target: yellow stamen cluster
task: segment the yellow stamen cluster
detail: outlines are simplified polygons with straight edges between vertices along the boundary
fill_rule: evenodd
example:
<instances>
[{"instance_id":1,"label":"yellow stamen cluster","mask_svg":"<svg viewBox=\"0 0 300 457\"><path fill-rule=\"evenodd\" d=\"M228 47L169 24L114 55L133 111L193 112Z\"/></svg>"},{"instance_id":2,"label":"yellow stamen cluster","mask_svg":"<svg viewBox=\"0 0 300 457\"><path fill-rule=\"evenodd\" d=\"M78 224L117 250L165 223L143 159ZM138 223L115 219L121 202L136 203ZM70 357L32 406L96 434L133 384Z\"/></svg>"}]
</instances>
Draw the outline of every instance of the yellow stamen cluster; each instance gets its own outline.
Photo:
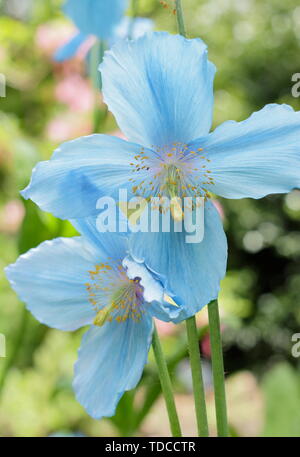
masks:
<instances>
[{"instance_id":1,"label":"yellow stamen cluster","mask_svg":"<svg viewBox=\"0 0 300 457\"><path fill-rule=\"evenodd\" d=\"M149 199L152 197L177 197L181 198L188 197L200 197L209 198L209 192L205 186L214 184L214 180L211 171L207 168L210 161L202 147L192 151L187 145L179 143L173 143L172 147L162 148L156 148L152 146L154 153L150 159L143 148L134 158L134 162L130 163L135 178L129 178L133 185L132 192L136 195ZM197 167L194 166L197 161Z\"/></svg>"},{"instance_id":2,"label":"yellow stamen cluster","mask_svg":"<svg viewBox=\"0 0 300 457\"><path fill-rule=\"evenodd\" d=\"M135 322L139 322L144 312L142 296L142 288L139 283L138 279L132 280L127 277L126 273L121 264L117 265L113 261L112 264L105 263L97 264L93 270L89 272L91 282L84 284L88 292L89 300L95 311L96 315L94 325L102 326L106 321L111 322L114 320L120 323L125 321L130 318Z\"/></svg>"}]
</instances>

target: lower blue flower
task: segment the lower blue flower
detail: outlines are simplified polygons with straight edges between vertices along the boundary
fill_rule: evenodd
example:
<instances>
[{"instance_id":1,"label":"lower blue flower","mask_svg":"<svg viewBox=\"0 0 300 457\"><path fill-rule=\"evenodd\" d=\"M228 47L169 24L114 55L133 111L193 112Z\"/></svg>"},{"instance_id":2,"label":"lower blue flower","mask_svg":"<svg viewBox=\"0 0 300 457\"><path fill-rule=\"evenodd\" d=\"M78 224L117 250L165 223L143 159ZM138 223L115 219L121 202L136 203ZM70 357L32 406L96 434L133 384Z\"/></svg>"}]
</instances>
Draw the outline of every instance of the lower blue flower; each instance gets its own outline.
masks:
<instances>
[{"instance_id":1,"label":"lower blue flower","mask_svg":"<svg viewBox=\"0 0 300 457\"><path fill-rule=\"evenodd\" d=\"M74 388L78 400L92 417L97 418L113 415L119 400L124 392L136 386L143 372L152 338L152 316L159 314L167 316L171 305L165 302L164 290L159 281L155 280L144 265L135 263L127 254L126 238L115 235L106 234L96 241L88 226L80 228L88 237L60 238L45 242L20 257L16 263L6 267L6 274L13 288L38 320L46 325L63 330L74 330L90 324L90 328L84 336L75 368ZM175 310L179 307L172 305Z\"/></svg>"}]
</instances>

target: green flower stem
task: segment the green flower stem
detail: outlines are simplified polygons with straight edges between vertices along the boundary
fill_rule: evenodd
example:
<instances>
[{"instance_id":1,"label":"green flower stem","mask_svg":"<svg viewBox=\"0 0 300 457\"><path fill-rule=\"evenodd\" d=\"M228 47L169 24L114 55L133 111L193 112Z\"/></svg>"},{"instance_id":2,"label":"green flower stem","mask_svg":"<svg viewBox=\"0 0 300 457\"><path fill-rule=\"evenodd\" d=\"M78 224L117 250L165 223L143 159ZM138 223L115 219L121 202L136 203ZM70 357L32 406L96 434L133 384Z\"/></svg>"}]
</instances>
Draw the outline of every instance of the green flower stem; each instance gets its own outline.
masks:
<instances>
[{"instance_id":1,"label":"green flower stem","mask_svg":"<svg viewBox=\"0 0 300 457\"><path fill-rule=\"evenodd\" d=\"M106 116L107 110L103 113L100 107L100 92L102 88L102 84L101 75L98 68L103 59L105 48L104 41L97 40L91 50L90 57L90 67L89 71L92 84L96 94L96 98L93 117L93 133L97 133L99 130L101 124Z\"/></svg>"},{"instance_id":2,"label":"green flower stem","mask_svg":"<svg viewBox=\"0 0 300 457\"><path fill-rule=\"evenodd\" d=\"M146 368L147 389L146 390L145 399L137 415L136 421L135 428L138 429L151 409L158 398L161 390L160 389L158 375L157 373L148 373ZM167 365L169 373L173 373L180 362L188 356L188 352L187 343L185 339L184 340L177 349L175 353L167 360ZM208 334L208 326L204 326L200 329L197 329L198 341L202 341L203 337Z\"/></svg>"},{"instance_id":3,"label":"green flower stem","mask_svg":"<svg viewBox=\"0 0 300 457\"><path fill-rule=\"evenodd\" d=\"M184 22L183 13L182 9L181 0L175 0L176 17L177 17L178 30L180 34L181 35L185 37L186 37L186 34Z\"/></svg>"},{"instance_id":4,"label":"green flower stem","mask_svg":"<svg viewBox=\"0 0 300 457\"><path fill-rule=\"evenodd\" d=\"M131 12L132 10L131 14L133 18L136 18L138 15L138 0L132 0L131 5Z\"/></svg>"},{"instance_id":5,"label":"green flower stem","mask_svg":"<svg viewBox=\"0 0 300 457\"><path fill-rule=\"evenodd\" d=\"M199 341L196 324L196 320L194 316L186 320L186 324L190 357L190 362L191 366L194 394L195 406L198 430L199 436L207 437L209 434L207 416L205 397L205 393L202 373L200 353L199 346Z\"/></svg>"},{"instance_id":6,"label":"green flower stem","mask_svg":"<svg viewBox=\"0 0 300 457\"><path fill-rule=\"evenodd\" d=\"M129 28L128 33L128 38L131 39L132 39L133 35L134 23L135 18L138 16L138 0L132 0L131 3L131 15Z\"/></svg>"},{"instance_id":7,"label":"green flower stem","mask_svg":"<svg viewBox=\"0 0 300 457\"><path fill-rule=\"evenodd\" d=\"M171 431L173 437L182 437L181 429L178 417L175 403L172 388L170 377L167 366L164 356L159 338L156 327L154 326L153 338L152 345L156 362L157 364L161 386L165 401L168 414Z\"/></svg>"},{"instance_id":8,"label":"green flower stem","mask_svg":"<svg viewBox=\"0 0 300 457\"><path fill-rule=\"evenodd\" d=\"M208 305L209 324L210 334L210 339L212 363L215 395L215 404L218 436L223 437L227 437L228 433L227 412L225 386L224 367L221 337L220 322L218 304L217 299Z\"/></svg>"}]
</instances>

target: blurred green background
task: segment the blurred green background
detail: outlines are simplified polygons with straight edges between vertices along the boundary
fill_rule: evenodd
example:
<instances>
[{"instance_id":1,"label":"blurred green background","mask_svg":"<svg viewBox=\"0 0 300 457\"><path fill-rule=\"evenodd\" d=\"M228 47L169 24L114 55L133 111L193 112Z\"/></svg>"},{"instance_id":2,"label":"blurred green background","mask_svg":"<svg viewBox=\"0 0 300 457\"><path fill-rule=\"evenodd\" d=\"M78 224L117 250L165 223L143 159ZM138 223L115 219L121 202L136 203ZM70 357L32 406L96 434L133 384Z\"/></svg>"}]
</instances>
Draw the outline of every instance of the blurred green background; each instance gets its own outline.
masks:
<instances>
[{"instance_id":1,"label":"blurred green background","mask_svg":"<svg viewBox=\"0 0 300 457\"><path fill-rule=\"evenodd\" d=\"M53 62L52 53L73 34L72 24L60 12L60 0L0 0L0 72L6 76L6 98L0 98L0 331L6 336L7 356L0 359L0 436L42 436L71 434L90 436L117 436L122 435L163 436L169 434L167 418L162 400L159 395L159 384L151 355L145 374L136 392L126 394L120 404L115 419L93 421L75 400L71 386L73 365L83 331L70 334L46 328L26 312L5 279L3 268L21 253L47 239L62 235L71 236L76 232L70 225L38 210L32 203L23 201L18 193L28 182L32 168L38 160L48 158L60 142L91 132L94 95L87 78L84 60L79 57L63 64ZM232 436L300 436L300 360L291 355L292 335L300 331L300 232L300 191L296 190L285 196L272 196L261 200L217 201L229 239L229 265L220 296L230 425ZM288 103L296 109L300 108L299 100L291 95L292 75L300 71L300 5L295 0L182 0L189 37L200 36L208 43L210 59L217 65L214 126L228 119L242 120L269 102ZM174 382L184 434L193 436L196 431L184 332L180 326L159 325ZM176 31L176 21L171 9L164 9L158 0L139 0L139 15L154 19L156 30ZM215 435L209 342L206 332L206 310L198 316L204 364L211 432ZM117 126L109 114L101 126L101 132L115 133Z\"/></svg>"}]
</instances>

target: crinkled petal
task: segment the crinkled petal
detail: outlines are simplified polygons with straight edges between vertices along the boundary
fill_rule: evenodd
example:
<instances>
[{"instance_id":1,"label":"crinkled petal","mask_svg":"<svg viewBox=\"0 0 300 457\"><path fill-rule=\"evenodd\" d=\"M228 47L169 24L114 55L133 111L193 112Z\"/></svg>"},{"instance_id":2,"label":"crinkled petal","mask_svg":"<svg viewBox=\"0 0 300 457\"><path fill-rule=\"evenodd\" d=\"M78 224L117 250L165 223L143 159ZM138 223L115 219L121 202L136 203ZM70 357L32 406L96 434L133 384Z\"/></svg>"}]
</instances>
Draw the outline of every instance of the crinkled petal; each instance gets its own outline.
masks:
<instances>
[{"instance_id":1,"label":"crinkled petal","mask_svg":"<svg viewBox=\"0 0 300 457\"><path fill-rule=\"evenodd\" d=\"M300 188L300 112L295 112L289 105L281 105L271 104L266 106L261 110L254 113L247 119L241 122L228 121L221 125L212 133L206 137L198 140L190 147L194 149L200 146L211 162L207 166L215 183L205 187L217 195L229 198L241 198L245 197L260 198L270 194L288 192L294 188Z\"/></svg>"},{"instance_id":2,"label":"crinkled petal","mask_svg":"<svg viewBox=\"0 0 300 457\"><path fill-rule=\"evenodd\" d=\"M84 336L75 368L74 388L77 399L84 407L91 416L97 419L113 416L119 400L124 392L135 387L140 379L147 360L148 353L152 337L152 318L146 313L138 323L130 319L120 323L115 321L107 322L102 328L93 326Z\"/></svg>"},{"instance_id":3,"label":"crinkled petal","mask_svg":"<svg viewBox=\"0 0 300 457\"><path fill-rule=\"evenodd\" d=\"M70 17L82 33L95 35L102 39L107 39L112 36L114 28L120 21L128 5L128 0L67 0L64 9L65 14Z\"/></svg>"},{"instance_id":4,"label":"crinkled petal","mask_svg":"<svg viewBox=\"0 0 300 457\"><path fill-rule=\"evenodd\" d=\"M193 315L212 300L217 298L221 279L225 276L227 259L227 241L218 212L210 202L205 202L205 215L204 238L200 243L186 243L186 232L176 233L133 233L129 239L130 253L136 262L142 262L160 278L166 292L171 298L176 303L162 310L156 307L155 316L162 320L170 321L170 315L173 322L179 322ZM181 309L176 308L175 304L179 305Z\"/></svg>"},{"instance_id":5,"label":"crinkled petal","mask_svg":"<svg viewBox=\"0 0 300 457\"><path fill-rule=\"evenodd\" d=\"M49 326L63 330L74 330L85 325L90 324L95 316L95 312L88 300L88 295L85 285L90 279L89 272L99 261L99 252L91 248L82 237L78 237L72 238L58 238L51 241L47 241L35 248L20 256L16 262L6 268L6 275L12 287L34 316L41 322Z\"/></svg>"},{"instance_id":6,"label":"crinkled petal","mask_svg":"<svg viewBox=\"0 0 300 457\"><path fill-rule=\"evenodd\" d=\"M132 256L128 256L123 260L122 265L126 270L128 278L131 279L140 278L140 283L144 290L143 295L146 302L158 301L163 302L164 290L161 284L157 281L154 278L144 264L135 262L131 257Z\"/></svg>"},{"instance_id":7,"label":"crinkled petal","mask_svg":"<svg viewBox=\"0 0 300 457\"><path fill-rule=\"evenodd\" d=\"M100 197L112 196L118 201L119 188L126 188L130 191L132 185L129 180L133 178L132 168L130 164L134 160L134 156L141 151L141 146L107 135L92 135L67 142L61 145L49 161L39 162L33 171L30 183L21 193L24 198L33 200L42 209L64 219L74 219L98 214L100 210L96 209L97 202ZM139 179L146 179L147 171L142 169L139 173Z\"/></svg>"},{"instance_id":8,"label":"crinkled petal","mask_svg":"<svg viewBox=\"0 0 300 457\"><path fill-rule=\"evenodd\" d=\"M145 265L144 263L134 261L131 256L127 256L122 263L126 269L127 275L130 279L140 278L140 283L144 289L143 296L146 302L147 302L146 309L152 316L167 322L176 320L179 316L181 312L181 307L171 300L173 299L165 294L165 290L159 277L155 272L151 272Z\"/></svg>"},{"instance_id":9,"label":"crinkled petal","mask_svg":"<svg viewBox=\"0 0 300 457\"><path fill-rule=\"evenodd\" d=\"M64 45L59 48L55 53L54 56L54 60L59 61L57 62L62 62L71 58L75 56L81 45L87 40L88 36L84 34L80 33L76 35L69 41Z\"/></svg>"},{"instance_id":10,"label":"crinkled petal","mask_svg":"<svg viewBox=\"0 0 300 457\"><path fill-rule=\"evenodd\" d=\"M100 68L102 74L104 98L109 108L115 116L120 128L129 139L149 147L161 147L170 145L176 142L186 143L208 133L211 125L213 104L213 82L215 67L207 59L206 45L199 39L186 39L181 36L176 36L163 32L155 32L147 34L135 41L119 41L111 50L106 53Z\"/></svg>"}]
</instances>

